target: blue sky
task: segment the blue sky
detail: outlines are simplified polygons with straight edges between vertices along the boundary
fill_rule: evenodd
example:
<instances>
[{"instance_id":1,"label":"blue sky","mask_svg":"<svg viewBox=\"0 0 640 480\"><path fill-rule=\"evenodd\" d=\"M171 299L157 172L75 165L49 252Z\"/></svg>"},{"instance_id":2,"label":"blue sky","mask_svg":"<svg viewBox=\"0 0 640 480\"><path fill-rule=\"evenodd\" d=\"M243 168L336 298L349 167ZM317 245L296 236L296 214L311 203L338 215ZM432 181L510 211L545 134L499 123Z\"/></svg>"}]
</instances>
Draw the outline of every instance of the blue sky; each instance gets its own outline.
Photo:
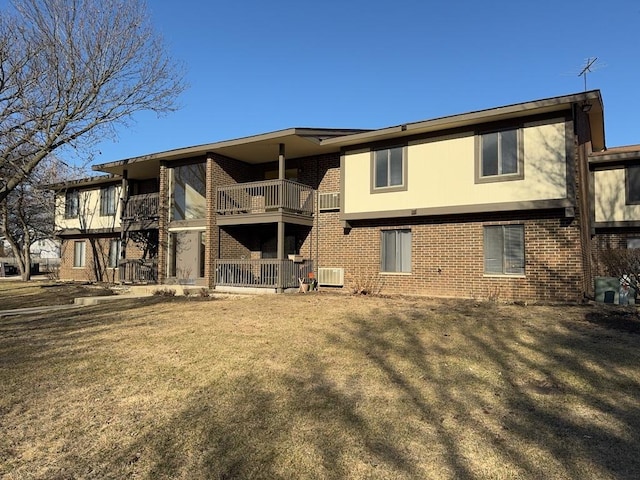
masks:
<instances>
[{"instance_id":1,"label":"blue sky","mask_svg":"<svg viewBox=\"0 0 640 480\"><path fill-rule=\"evenodd\" d=\"M96 164L164 150L212 142L293 127L375 128L582 91L585 83L577 75L588 57L598 57L594 72L588 75L588 89L601 89L605 105L607 146L640 143L637 114L640 110L640 94L637 77L640 70L640 3L634 0L586 1L456 1L398 0L390 2L356 0L292 1L288 0L223 2L148 0L150 15L174 57L185 64L189 88L181 98L181 110L159 119L149 114L140 114L132 126L118 131L118 141L100 143Z\"/></svg>"}]
</instances>

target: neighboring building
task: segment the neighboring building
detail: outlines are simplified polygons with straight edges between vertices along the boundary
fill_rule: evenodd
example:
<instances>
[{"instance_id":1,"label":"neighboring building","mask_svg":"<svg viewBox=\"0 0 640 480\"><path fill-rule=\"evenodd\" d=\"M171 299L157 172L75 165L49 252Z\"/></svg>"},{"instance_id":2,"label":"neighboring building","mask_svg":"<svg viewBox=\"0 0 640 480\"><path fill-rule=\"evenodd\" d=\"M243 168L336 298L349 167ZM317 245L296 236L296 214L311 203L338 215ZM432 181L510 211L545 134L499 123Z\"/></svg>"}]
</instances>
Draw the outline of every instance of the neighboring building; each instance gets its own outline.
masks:
<instances>
[{"instance_id":1,"label":"neighboring building","mask_svg":"<svg viewBox=\"0 0 640 480\"><path fill-rule=\"evenodd\" d=\"M640 148L606 150L601 92L590 91L369 131L295 128L238 139L150 154L93 167L111 175L55 185L62 252L61 278L84 280L100 278L132 282L184 283L220 288L249 286L277 290L298 286L298 279L308 280L312 271L321 285L342 286L368 282L382 287L383 292L439 296L577 301L592 296L598 246L608 237L640 239L640 171ZM607 193L629 192L626 198L605 198Z\"/></svg>"},{"instance_id":2,"label":"neighboring building","mask_svg":"<svg viewBox=\"0 0 640 480\"><path fill-rule=\"evenodd\" d=\"M30 247L30 252L34 260L35 259L60 259L60 242L52 239L47 238L35 241Z\"/></svg>"},{"instance_id":3,"label":"neighboring building","mask_svg":"<svg viewBox=\"0 0 640 480\"><path fill-rule=\"evenodd\" d=\"M602 250L608 248L640 248L640 145L613 148L591 154L589 162L591 172L590 183L593 189L592 194L593 200L591 207L591 216L594 220L592 232L595 239L593 246L593 257L595 265L599 265L599 255Z\"/></svg>"}]
</instances>

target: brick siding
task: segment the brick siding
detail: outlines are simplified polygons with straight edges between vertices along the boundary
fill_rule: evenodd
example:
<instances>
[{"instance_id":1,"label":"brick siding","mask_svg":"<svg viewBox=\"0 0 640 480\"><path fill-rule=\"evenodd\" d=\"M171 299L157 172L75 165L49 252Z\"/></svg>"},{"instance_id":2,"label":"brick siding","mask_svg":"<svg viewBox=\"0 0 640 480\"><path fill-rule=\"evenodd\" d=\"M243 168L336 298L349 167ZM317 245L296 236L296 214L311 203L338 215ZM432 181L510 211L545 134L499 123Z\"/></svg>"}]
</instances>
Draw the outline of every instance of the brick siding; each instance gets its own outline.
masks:
<instances>
[{"instance_id":1,"label":"brick siding","mask_svg":"<svg viewBox=\"0 0 640 480\"><path fill-rule=\"evenodd\" d=\"M115 234L103 237L95 236L91 236L83 238L69 239L63 239L61 245L61 261L59 274L60 280L81 281L101 281L111 283L115 283L118 279L118 269L108 268L110 242L114 239L119 239L119 234ZM81 241L85 243L85 267L74 267L74 245L76 241Z\"/></svg>"}]
</instances>

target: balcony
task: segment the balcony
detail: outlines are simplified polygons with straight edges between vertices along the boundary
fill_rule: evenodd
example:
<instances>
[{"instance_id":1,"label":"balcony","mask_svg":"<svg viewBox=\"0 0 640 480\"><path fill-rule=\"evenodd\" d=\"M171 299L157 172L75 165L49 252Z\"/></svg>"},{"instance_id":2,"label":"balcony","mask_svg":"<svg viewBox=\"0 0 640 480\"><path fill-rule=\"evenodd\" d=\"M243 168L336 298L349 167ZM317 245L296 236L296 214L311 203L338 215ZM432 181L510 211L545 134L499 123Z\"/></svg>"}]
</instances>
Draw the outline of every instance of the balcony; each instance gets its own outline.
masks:
<instances>
[{"instance_id":1,"label":"balcony","mask_svg":"<svg viewBox=\"0 0 640 480\"><path fill-rule=\"evenodd\" d=\"M158 271L157 259L151 259L149 260L121 260L119 263L119 279L121 283L136 284L153 284L157 283Z\"/></svg>"},{"instance_id":2,"label":"balcony","mask_svg":"<svg viewBox=\"0 0 640 480\"><path fill-rule=\"evenodd\" d=\"M157 228L157 222L159 215L159 193L154 193L130 196L126 202L124 212L122 219L129 230L134 229L143 230L141 229Z\"/></svg>"},{"instance_id":3,"label":"balcony","mask_svg":"<svg viewBox=\"0 0 640 480\"><path fill-rule=\"evenodd\" d=\"M311 225L314 211L314 191L311 187L289 180L269 180L265 181L254 182L218 187L216 192L217 206L217 225L247 224L252 223L264 223L278 221L283 221L305 225Z\"/></svg>"},{"instance_id":4,"label":"balcony","mask_svg":"<svg viewBox=\"0 0 640 480\"><path fill-rule=\"evenodd\" d=\"M304 260L300 262L295 262L291 260L263 259L238 259L236 260L215 260L215 267L216 271L215 282L216 286L244 287L273 288L298 288L300 280L308 281L314 265L313 260Z\"/></svg>"}]
</instances>

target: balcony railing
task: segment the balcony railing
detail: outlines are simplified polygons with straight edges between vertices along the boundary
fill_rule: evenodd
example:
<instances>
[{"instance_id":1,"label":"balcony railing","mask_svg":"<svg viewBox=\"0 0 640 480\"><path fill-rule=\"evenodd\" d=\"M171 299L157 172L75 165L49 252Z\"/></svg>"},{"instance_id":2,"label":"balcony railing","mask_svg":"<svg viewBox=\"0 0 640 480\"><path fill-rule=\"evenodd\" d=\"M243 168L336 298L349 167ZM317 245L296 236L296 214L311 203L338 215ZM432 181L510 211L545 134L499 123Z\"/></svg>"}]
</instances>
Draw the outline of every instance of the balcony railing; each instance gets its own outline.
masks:
<instances>
[{"instance_id":1,"label":"balcony railing","mask_svg":"<svg viewBox=\"0 0 640 480\"><path fill-rule=\"evenodd\" d=\"M151 193L147 194L136 195L129 197L126 203L123 219L132 221L153 219L157 217L159 213L159 193Z\"/></svg>"},{"instance_id":2,"label":"balcony railing","mask_svg":"<svg viewBox=\"0 0 640 480\"><path fill-rule=\"evenodd\" d=\"M266 181L254 182L217 187L217 213L222 215L239 214L250 214L280 211L312 216L314 206L313 195L314 191L311 187L289 180L270 180Z\"/></svg>"},{"instance_id":3,"label":"balcony railing","mask_svg":"<svg viewBox=\"0 0 640 480\"><path fill-rule=\"evenodd\" d=\"M149 260L121 260L119 263L119 278L122 283L157 283L158 271L156 258Z\"/></svg>"},{"instance_id":4,"label":"balcony railing","mask_svg":"<svg viewBox=\"0 0 640 480\"><path fill-rule=\"evenodd\" d=\"M298 287L300 278L305 282L313 270L313 260L306 260L299 262L294 262L290 260L264 259L239 259L237 260L216 260L215 264L216 272L216 285L241 287L290 288Z\"/></svg>"}]
</instances>

